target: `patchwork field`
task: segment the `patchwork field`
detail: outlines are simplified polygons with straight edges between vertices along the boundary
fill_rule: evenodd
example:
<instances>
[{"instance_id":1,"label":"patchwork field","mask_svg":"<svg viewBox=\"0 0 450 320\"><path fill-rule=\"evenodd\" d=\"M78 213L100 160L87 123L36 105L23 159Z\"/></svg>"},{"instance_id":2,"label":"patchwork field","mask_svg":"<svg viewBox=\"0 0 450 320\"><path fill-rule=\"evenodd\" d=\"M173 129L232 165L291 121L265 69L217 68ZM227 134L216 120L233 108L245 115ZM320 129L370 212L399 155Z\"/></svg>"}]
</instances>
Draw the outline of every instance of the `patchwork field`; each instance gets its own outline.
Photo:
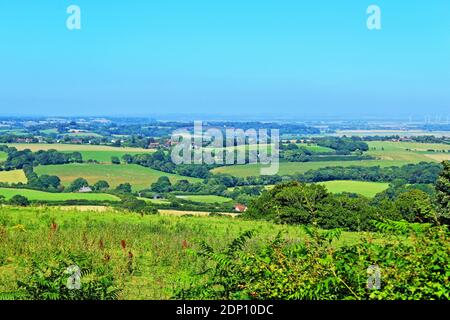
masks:
<instances>
[{"instance_id":1,"label":"patchwork field","mask_svg":"<svg viewBox=\"0 0 450 320\"><path fill-rule=\"evenodd\" d=\"M280 162L280 164L278 175L289 175L297 173L304 173L309 170L313 170L325 167L332 167L341 166L345 167L352 166L366 166L364 167L379 166L383 167L390 166L399 166L409 163L405 161L381 160L366 160L362 161L329 161L307 162ZM213 173L227 173L239 177L256 176L260 176L260 169L265 166L259 164L249 164L245 165L239 165L219 167L212 170Z\"/></svg>"},{"instance_id":2,"label":"patchwork field","mask_svg":"<svg viewBox=\"0 0 450 320\"><path fill-rule=\"evenodd\" d=\"M11 199L15 195L22 195L30 200L45 201L56 201L79 200L83 200L114 201L119 201L120 199L114 195L97 193L52 193L34 190L22 189L4 188L0 188L0 195L4 196L7 199Z\"/></svg>"},{"instance_id":3,"label":"patchwork field","mask_svg":"<svg viewBox=\"0 0 450 320\"><path fill-rule=\"evenodd\" d=\"M404 161L410 163L417 163L423 161L429 162L434 161L450 160L450 145L444 144L419 143L411 142L401 142L379 141L372 142L368 142L369 148L370 150L366 153L380 159L385 160Z\"/></svg>"},{"instance_id":4,"label":"patchwork field","mask_svg":"<svg viewBox=\"0 0 450 320\"><path fill-rule=\"evenodd\" d=\"M116 156L120 158L125 154L134 154L151 153L155 151L154 149L128 148L123 148L106 146L94 145L68 144L8 144L8 146L14 147L20 150L29 149L34 152L36 151L53 149L57 150L61 152L74 152L76 151L81 153L84 161L90 160L89 159L104 163L111 163L111 156Z\"/></svg>"},{"instance_id":5,"label":"patchwork field","mask_svg":"<svg viewBox=\"0 0 450 320\"><path fill-rule=\"evenodd\" d=\"M0 171L0 182L11 183L17 183L21 182L22 183L26 183L27 181L26 177L23 171L24 170L13 170L9 171Z\"/></svg>"},{"instance_id":6,"label":"patchwork field","mask_svg":"<svg viewBox=\"0 0 450 320\"><path fill-rule=\"evenodd\" d=\"M378 160L344 161L328 161L306 162L280 162L279 175L286 175L298 173L303 173L309 170L314 170L325 167L330 167L341 166L345 167L352 166L365 166L363 167L378 166L384 167L393 166L401 166L410 163L418 163L422 161L429 162L439 162L445 160L450 160L450 145L444 144L418 143L410 142L373 141L368 143L370 150L364 154L374 156ZM252 176L256 176L260 175L260 170L263 166L259 164L248 164L246 165L239 165L219 167L212 170L213 173L226 173L240 177ZM313 146L309 146L322 151L327 149L317 149L323 147Z\"/></svg>"},{"instance_id":7,"label":"patchwork field","mask_svg":"<svg viewBox=\"0 0 450 320\"><path fill-rule=\"evenodd\" d=\"M408 137L417 136L436 136L440 137L445 136L450 136L450 132L446 131L434 131L432 132L420 130L337 130L334 136L358 136L362 137L367 136L389 136L396 135Z\"/></svg>"},{"instance_id":8,"label":"patchwork field","mask_svg":"<svg viewBox=\"0 0 450 320\"><path fill-rule=\"evenodd\" d=\"M336 180L334 181L330 181L319 183L326 187L330 192L335 193L340 193L344 192L355 193L360 194L367 197L373 197L377 194L385 190L389 187L388 183L369 182L361 181L352 181Z\"/></svg>"},{"instance_id":9,"label":"patchwork field","mask_svg":"<svg viewBox=\"0 0 450 320\"><path fill-rule=\"evenodd\" d=\"M6 161L7 159L7 153L0 151L0 162Z\"/></svg>"},{"instance_id":10,"label":"patchwork field","mask_svg":"<svg viewBox=\"0 0 450 320\"><path fill-rule=\"evenodd\" d=\"M255 145L257 144L252 144L250 145L241 145L233 147L218 148L214 148L208 147L204 149L208 150L212 150L219 151L223 149L224 151L228 151L237 150L241 151L245 150L247 152L250 150L256 150L266 148L266 150L267 148L269 155L272 148L273 148L273 144L263 144ZM315 144L297 143L295 144L298 146L304 148L313 152L327 153L331 153L335 151L334 150L330 148L319 146Z\"/></svg>"},{"instance_id":11,"label":"patchwork field","mask_svg":"<svg viewBox=\"0 0 450 320\"><path fill-rule=\"evenodd\" d=\"M173 182L183 179L194 182L202 179L186 177L174 174L167 173L133 164L128 165L94 164L68 164L64 165L58 165L40 166L35 168L35 172L39 175L45 174L58 176L61 180L63 185L67 185L77 178L81 177L86 179L91 184L101 180L105 180L113 187L127 182L132 185L134 190L149 188L152 183L156 182L159 177L166 176Z\"/></svg>"},{"instance_id":12,"label":"patchwork field","mask_svg":"<svg viewBox=\"0 0 450 320\"><path fill-rule=\"evenodd\" d=\"M232 199L225 197L214 195L179 195L181 196L177 196L177 198L183 199L196 202L207 203L224 203L232 201Z\"/></svg>"}]
</instances>

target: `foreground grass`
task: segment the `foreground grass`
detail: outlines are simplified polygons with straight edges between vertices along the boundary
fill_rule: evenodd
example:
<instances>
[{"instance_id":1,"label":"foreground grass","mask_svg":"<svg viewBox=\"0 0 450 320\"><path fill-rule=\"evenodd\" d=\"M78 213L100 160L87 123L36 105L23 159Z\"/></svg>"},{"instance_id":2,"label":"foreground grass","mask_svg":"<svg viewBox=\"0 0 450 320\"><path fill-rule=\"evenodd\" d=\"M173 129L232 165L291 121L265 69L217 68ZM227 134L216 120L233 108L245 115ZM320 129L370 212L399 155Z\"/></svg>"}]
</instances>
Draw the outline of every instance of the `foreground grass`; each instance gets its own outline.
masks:
<instances>
[{"instance_id":1,"label":"foreground grass","mask_svg":"<svg viewBox=\"0 0 450 320\"><path fill-rule=\"evenodd\" d=\"M289 241L295 242L305 240L305 235L300 227L276 225L261 221L246 221L230 217L210 217L142 216L132 213L124 213L112 211L96 212L84 212L43 207L31 208L0 207L0 292L11 292L15 290L16 282L32 271L28 265L33 256L41 260L46 259L55 251L63 251L68 253L87 252L100 255L108 254L110 263L119 270L129 252L133 252L133 273L119 277L124 289L120 295L120 299L169 299L176 289L186 286L190 281L190 273L198 269L200 261L190 253L192 249L199 249L198 240L205 240L216 248L220 248L244 231L255 230L258 235L248 243L248 250L252 250L259 246L263 240L272 239L282 230ZM362 234L345 232L341 238L335 245L339 246L356 243ZM57 225L57 229L53 234L50 227L53 222ZM121 247L122 239L126 245L126 250ZM104 248L99 248L100 241L104 244Z\"/></svg>"},{"instance_id":2,"label":"foreground grass","mask_svg":"<svg viewBox=\"0 0 450 320\"><path fill-rule=\"evenodd\" d=\"M30 200L37 201L57 201L80 200L85 200L108 201L120 201L120 199L113 195L102 193L54 193L46 192L35 190L24 189L4 188L0 188L0 195L5 197L8 201L10 199L15 195L21 195L25 197Z\"/></svg>"}]
</instances>

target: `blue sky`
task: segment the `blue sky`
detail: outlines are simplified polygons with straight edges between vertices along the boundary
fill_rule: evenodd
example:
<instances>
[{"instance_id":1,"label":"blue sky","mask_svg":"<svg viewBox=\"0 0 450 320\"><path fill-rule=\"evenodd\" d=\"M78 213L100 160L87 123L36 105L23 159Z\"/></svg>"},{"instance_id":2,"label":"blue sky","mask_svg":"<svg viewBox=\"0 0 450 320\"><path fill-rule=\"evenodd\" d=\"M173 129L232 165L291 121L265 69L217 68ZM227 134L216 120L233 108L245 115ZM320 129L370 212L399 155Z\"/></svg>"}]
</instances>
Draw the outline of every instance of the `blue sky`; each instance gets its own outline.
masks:
<instances>
[{"instance_id":1,"label":"blue sky","mask_svg":"<svg viewBox=\"0 0 450 320\"><path fill-rule=\"evenodd\" d=\"M136 115L190 113L294 115L397 115L450 114L450 0L383 1L379 0L310 0L232 0L222 1L200 0L116 0L112 1L90 0L17 0L11 1L1 0L0 8L0 114L59 115ZM382 31L369 31L366 27L366 8L376 3L382 12ZM81 7L81 30L70 31L66 28L67 8L71 3Z\"/></svg>"}]
</instances>

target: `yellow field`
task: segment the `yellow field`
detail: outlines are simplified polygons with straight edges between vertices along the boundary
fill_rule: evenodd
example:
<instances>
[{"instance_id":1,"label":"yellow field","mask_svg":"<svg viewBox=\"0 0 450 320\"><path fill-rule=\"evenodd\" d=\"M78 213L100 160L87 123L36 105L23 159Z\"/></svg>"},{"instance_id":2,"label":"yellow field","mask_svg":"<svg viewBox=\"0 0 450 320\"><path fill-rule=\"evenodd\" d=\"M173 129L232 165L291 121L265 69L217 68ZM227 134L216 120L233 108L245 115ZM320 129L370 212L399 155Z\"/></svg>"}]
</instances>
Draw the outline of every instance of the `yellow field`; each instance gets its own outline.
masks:
<instances>
[{"instance_id":1,"label":"yellow field","mask_svg":"<svg viewBox=\"0 0 450 320\"><path fill-rule=\"evenodd\" d=\"M376 157L382 160L393 161L404 161L408 163L415 163L423 161L427 162L434 161L450 160L450 145L444 144L421 143L411 142L402 142L380 141L374 141L372 142L368 142L369 148L368 154ZM428 151L433 150L435 151Z\"/></svg>"},{"instance_id":2,"label":"yellow field","mask_svg":"<svg viewBox=\"0 0 450 320\"><path fill-rule=\"evenodd\" d=\"M27 181L26 177L23 171L24 170L14 170L10 171L0 171L0 182L11 183L17 183L21 182L22 183L26 183Z\"/></svg>"},{"instance_id":3,"label":"yellow field","mask_svg":"<svg viewBox=\"0 0 450 320\"><path fill-rule=\"evenodd\" d=\"M447 160L449 160L450 162L450 153L436 153L434 154L425 154L425 156L433 160L441 162Z\"/></svg>"}]
</instances>

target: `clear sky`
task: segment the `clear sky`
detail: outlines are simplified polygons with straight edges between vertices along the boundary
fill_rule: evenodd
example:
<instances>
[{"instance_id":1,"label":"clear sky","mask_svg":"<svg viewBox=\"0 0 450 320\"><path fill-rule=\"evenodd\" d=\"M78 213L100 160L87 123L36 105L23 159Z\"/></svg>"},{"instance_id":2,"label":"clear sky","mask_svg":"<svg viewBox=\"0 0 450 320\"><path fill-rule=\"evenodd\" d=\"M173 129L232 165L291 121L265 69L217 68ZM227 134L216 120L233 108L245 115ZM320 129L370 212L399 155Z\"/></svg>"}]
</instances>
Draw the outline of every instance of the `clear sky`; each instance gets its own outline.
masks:
<instances>
[{"instance_id":1,"label":"clear sky","mask_svg":"<svg viewBox=\"0 0 450 320\"><path fill-rule=\"evenodd\" d=\"M59 115L141 115L171 113L261 114L326 115L365 114L450 115L450 0L444 0L257 0L70 0L0 0L0 114ZM372 32L366 28L366 8L375 3L381 8L382 30ZM67 6L75 4L81 7L81 30L66 29Z\"/></svg>"}]
</instances>

